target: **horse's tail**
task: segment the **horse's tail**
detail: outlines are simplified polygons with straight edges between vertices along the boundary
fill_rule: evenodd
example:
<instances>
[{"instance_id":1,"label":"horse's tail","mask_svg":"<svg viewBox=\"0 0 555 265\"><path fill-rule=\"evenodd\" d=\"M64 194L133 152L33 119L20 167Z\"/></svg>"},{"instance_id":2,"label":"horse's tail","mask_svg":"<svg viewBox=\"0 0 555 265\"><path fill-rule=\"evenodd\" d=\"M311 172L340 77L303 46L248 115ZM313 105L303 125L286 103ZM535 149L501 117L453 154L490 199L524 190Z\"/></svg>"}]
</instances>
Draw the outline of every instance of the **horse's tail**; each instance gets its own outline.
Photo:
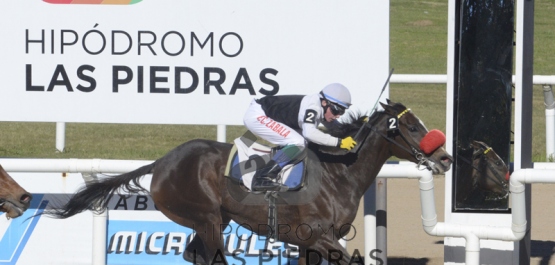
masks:
<instances>
[{"instance_id":1,"label":"horse's tail","mask_svg":"<svg viewBox=\"0 0 555 265\"><path fill-rule=\"evenodd\" d=\"M152 173L155 163L152 163L141 167L133 171L118 175L100 179L80 188L70 199L66 204L61 207L53 206L43 212L46 215L55 218L64 219L82 212L86 210L99 211L101 212L105 210L110 200L115 193L119 191L125 191L131 193L148 192L146 189L140 186L139 181L144 175Z\"/></svg>"}]
</instances>

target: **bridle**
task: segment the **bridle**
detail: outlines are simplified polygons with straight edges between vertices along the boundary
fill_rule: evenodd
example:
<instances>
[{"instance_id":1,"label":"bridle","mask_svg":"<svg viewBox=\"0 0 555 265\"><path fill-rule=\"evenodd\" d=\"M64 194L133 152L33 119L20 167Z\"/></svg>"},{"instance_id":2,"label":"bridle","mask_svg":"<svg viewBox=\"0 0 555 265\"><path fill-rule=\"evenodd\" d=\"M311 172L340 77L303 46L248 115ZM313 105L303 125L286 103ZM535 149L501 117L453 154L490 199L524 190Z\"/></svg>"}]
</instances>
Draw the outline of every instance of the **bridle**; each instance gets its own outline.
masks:
<instances>
[{"instance_id":1,"label":"bridle","mask_svg":"<svg viewBox=\"0 0 555 265\"><path fill-rule=\"evenodd\" d=\"M391 143L392 143L413 156L418 162L416 163L419 170L423 170L425 169L432 170L431 163L421 151L420 149L413 146L407 139L400 130L398 125L401 117L407 113L411 111L409 107L395 116L391 116L388 119L388 130L387 135L381 132L373 126L367 121L361 129L361 132L364 127L367 127L377 133ZM401 138L410 149L402 145L395 140L396 135L401 137Z\"/></svg>"}]
</instances>

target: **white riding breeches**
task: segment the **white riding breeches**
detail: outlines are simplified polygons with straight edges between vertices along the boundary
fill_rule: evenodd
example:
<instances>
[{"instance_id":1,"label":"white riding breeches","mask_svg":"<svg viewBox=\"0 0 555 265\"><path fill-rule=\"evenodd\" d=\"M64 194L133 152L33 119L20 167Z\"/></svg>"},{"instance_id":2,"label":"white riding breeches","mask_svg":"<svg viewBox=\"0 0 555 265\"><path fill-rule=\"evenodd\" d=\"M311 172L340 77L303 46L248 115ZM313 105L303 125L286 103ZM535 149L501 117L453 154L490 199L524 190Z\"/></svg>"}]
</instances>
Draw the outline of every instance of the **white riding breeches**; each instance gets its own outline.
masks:
<instances>
[{"instance_id":1,"label":"white riding breeches","mask_svg":"<svg viewBox=\"0 0 555 265\"><path fill-rule=\"evenodd\" d=\"M244 125L253 133L271 143L279 146L292 145L296 145L304 148L306 144L305 138L301 134L290 127L280 122L274 120L267 116L266 115L260 104L253 100L248 108L244 117Z\"/></svg>"}]
</instances>

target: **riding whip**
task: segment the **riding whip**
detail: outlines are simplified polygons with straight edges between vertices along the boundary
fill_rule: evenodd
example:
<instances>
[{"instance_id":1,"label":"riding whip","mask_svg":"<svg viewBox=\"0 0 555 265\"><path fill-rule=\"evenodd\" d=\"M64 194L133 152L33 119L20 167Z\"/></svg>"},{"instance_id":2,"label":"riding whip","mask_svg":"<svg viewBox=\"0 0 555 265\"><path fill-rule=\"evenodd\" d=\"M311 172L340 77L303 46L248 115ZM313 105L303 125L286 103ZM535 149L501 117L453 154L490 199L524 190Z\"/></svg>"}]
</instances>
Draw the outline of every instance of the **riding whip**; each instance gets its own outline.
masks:
<instances>
[{"instance_id":1,"label":"riding whip","mask_svg":"<svg viewBox=\"0 0 555 265\"><path fill-rule=\"evenodd\" d=\"M386 81L384 85L376 102L374 106L369 114L369 116L376 110L378 103L384 91L387 86L392 75L394 71L394 68L392 68Z\"/></svg>"}]
</instances>

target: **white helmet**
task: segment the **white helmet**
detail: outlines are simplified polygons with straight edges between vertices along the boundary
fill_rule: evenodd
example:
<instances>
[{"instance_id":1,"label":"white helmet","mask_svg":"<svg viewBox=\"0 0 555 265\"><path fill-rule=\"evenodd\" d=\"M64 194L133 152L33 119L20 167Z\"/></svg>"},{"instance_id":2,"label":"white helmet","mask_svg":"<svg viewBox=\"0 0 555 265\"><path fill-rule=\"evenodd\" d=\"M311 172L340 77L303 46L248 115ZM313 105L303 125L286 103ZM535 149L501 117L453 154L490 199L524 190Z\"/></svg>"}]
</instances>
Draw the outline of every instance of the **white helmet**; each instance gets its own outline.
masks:
<instances>
[{"instance_id":1,"label":"white helmet","mask_svg":"<svg viewBox=\"0 0 555 265\"><path fill-rule=\"evenodd\" d=\"M328 85L321 90L321 93L325 99L329 101L339 105L345 108L349 108L351 104L351 95L349 91L346 87L341 84L337 83L333 83Z\"/></svg>"}]
</instances>

